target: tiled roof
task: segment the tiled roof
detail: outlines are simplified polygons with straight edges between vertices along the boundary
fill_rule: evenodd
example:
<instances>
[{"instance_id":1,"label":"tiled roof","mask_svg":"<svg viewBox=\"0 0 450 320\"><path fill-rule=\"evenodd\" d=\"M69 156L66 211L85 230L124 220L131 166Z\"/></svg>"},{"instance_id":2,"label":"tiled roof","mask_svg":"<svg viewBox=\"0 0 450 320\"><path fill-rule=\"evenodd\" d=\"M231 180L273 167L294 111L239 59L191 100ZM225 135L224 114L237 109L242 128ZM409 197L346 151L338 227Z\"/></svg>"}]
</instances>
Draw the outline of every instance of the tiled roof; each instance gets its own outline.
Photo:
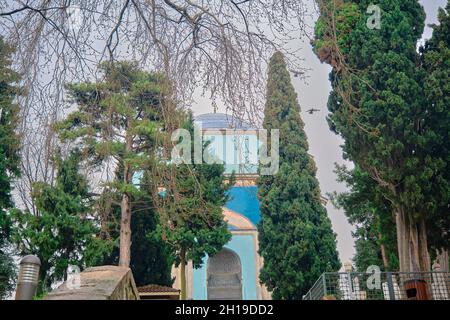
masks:
<instances>
[{"instance_id":1,"label":"tiled roof","mask_svg":"<svg viewBox=\"0 0 450 320\"><path fill-rule=\"evenodd\" d=\"M141 287L139 287L138 290L139 293L179 293L180 290L169 287L158 285L152 284Z\"/></svg>"},{"instance_id":2,"label":"tiled roof","mask_svg":"<svg viewBox=\"0 0 450 320\"><path fill-rule=\"evenodd\" d=\"M257 194L257 186L253 186L237 186L233 187L228 191L229 199L225 205L226 208L239 214L245 217L250 220L253 225L258 225L260 218L260 205Z\"/></svg>"}]
</instances>

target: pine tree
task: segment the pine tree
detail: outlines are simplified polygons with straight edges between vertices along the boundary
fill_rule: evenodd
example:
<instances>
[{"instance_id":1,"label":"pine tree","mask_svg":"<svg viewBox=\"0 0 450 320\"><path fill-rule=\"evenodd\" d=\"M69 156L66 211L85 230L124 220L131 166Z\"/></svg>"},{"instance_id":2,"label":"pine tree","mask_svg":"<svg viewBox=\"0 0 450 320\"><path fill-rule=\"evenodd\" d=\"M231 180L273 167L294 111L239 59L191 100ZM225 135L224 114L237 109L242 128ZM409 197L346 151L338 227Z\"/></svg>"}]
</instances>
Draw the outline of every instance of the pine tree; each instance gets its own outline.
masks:
<instances>
[{"instance_id":1,"label":"pine tree","mask_svg":"<svg viewBox=\"0 0 450 320\"><path fill-rule=\"evenodd\" d=\"M80 156L75 150L64 160L60 159L56 161L57 174L55 186L39 182L33 185L32 197L38 211L36 215L27 211L23 212L17 209L12 210L14 223L13 230L13 239L21 255L32 254L37 255L41 261L38 294L46 292L55 281L66 280L68 265L75 265L81 268L93 265L103 257L110 249L108 244L96 236L99 232L98 224L90 213L91 203L89 196L87 183L83 176L78 173Z\"/></svg>"},{"instance_id":2,"label":"pine tree","mask_svg":"<svg viewBox=\"0 0 450 320\"><path fill-rule=\"evenodd\" d=\"M5 297L13 288L15 273L15 266L10 251L10 246L9 241L11 229L11 220L8 211L13 205L11 195L12 185L12 180L20 174L19 168L20 160L19 152L20 144L19 138L15 131L18 123L18 119L19 109L14 100L19 92L18 88L15 84L19 79L18 74L11 70L10 65L11 65L10 56L13 50L0 35L0 299Z\"/></svg>"},{"instance_id":3,"label":"pine tree","mask_svg":"<svg viewBox=\"0 0 450 320\"><path fill-rule=\"evenodd\" d=\"M268 130L280 129L279 151L280 165L278 173L272 176L260 176L258 183L258 193L261 204L261 222L258 227L260 243L260 253L265 262L260 275L261 280L273 294L273 299L301 299L323 272L337 271L340 266L336 249L336 240L332 230L331 223L321 202L321 198L314 161L308 153L308 145L303 123L300 116L300 108L282 53L275 53L270 60L268 78L266 102L263 127Z\"/></svg>"},{"instance_id":4,"label":"pine tree","mask_svg":"<svg viewBox=\"0 0 450 320\"><path fill-rule=\"evenodd\" d=\"M122 163L121 180L116 179L111 183L107 182L111 190L118 191L121 195L120 255L119 265L129 267L131 256L131 197L138 195L139 191L132 183L132 177L135 172L149 167L155 154L156 145L155 140L161 125L162 102L165 98L162 86L164 79L160 74L144 72L138 69L136 63L130 62L118 62L114 63L104 63L99 67L104 74L104 80L97 83L68 84L67 88L74 102L79 108L58 125L60 136L63 141L69 140L77 142L92 167L100 167L107 164L116 163Z\"/></svg>"}]
</instances>

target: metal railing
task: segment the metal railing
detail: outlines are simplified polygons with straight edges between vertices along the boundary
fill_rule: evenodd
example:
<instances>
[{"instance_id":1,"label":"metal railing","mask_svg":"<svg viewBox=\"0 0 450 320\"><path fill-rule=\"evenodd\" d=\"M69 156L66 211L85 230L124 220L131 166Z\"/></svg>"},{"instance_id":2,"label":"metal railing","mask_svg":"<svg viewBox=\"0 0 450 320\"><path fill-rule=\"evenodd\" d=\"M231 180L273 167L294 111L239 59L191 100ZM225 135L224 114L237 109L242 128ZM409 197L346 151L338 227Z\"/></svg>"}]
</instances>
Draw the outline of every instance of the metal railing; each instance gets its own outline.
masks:
<instances>
[{"instance_id":1,"label":"metal railing","mask_svg":"<svg viewBox=\"0 0 450 320\"><path fill-rule=\"evenodd\" d=\"M303 296L303 300L450 300L450 272L434 271L432 272L418 272L410 273L390 272L368 273L351 272L323 273L306 295Z\"/></svg>"}]
</instances>

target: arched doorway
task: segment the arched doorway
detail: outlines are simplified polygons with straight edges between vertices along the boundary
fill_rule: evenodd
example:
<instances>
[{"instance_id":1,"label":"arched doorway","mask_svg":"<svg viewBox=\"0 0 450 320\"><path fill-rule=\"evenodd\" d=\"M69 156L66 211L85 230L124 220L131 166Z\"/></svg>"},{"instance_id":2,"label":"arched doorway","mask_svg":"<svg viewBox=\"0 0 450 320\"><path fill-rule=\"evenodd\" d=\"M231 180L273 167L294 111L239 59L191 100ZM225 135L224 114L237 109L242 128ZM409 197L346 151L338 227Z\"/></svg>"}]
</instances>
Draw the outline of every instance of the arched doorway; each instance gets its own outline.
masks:
<instances>
[{"instance_id":1,"label":"arched doorway","mask_svg":"<svg viewBox=\"0 0 450 320\"><path fill-rule=\"evenodd\" d=\"M231 250L224 248L223 250L208 259L207 272L207 296L208 300L242 300L242 268L239 256Z\"/></svg>"}]
</instances>

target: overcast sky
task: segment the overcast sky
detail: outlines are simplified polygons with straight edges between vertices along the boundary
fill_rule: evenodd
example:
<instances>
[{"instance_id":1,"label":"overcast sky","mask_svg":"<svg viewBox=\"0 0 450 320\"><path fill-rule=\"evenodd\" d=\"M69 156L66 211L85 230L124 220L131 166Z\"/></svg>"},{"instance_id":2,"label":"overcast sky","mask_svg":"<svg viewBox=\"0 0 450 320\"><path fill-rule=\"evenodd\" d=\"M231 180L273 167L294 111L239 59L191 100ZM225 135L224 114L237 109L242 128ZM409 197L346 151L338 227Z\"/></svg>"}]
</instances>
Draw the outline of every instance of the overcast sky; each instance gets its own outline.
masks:
<instances>
[{"instance_id":1,"label":"overcast sky","mask_svg":"<svg viewBox=\"0 0 450 320\"><path fill-rule=\"evenodd\" d=\"M341 192L345 190L345 186L336 182L336 176L333 171L335 167L334 163L343 164L341 148L342 140L330 131L326 121L327 109L327 101L331 86L328 80L328 75L331 70L329 66L320 62L312 51L308 39L300 39L291 45L295 48L301 48L304 67L310 69L307 80L292 77L302 110L302 117L305 123L305 129L309 140L310 152L314 157L318 168L317 174L323 194L335 191ZM339 254L342 262L351 260L354 254L354 242L351 234L352 228L347 221L343 211L335 209L330 202L327 206L328 214L332 222L334 231L337 235ZM427 24L437 22L437 11L439 7L445 7L446 0L422 0L427 16ZM207 99L198 97L193 109L195 115L214 111ZM321 110L312 116L304 111L313 107ZM432 35L430 28L426 28L423 38L428 38ZM219 106L219 111L224 112L223 107ZM311 9L313 1L311 0Z\"/></svg>"}]
</instances>

